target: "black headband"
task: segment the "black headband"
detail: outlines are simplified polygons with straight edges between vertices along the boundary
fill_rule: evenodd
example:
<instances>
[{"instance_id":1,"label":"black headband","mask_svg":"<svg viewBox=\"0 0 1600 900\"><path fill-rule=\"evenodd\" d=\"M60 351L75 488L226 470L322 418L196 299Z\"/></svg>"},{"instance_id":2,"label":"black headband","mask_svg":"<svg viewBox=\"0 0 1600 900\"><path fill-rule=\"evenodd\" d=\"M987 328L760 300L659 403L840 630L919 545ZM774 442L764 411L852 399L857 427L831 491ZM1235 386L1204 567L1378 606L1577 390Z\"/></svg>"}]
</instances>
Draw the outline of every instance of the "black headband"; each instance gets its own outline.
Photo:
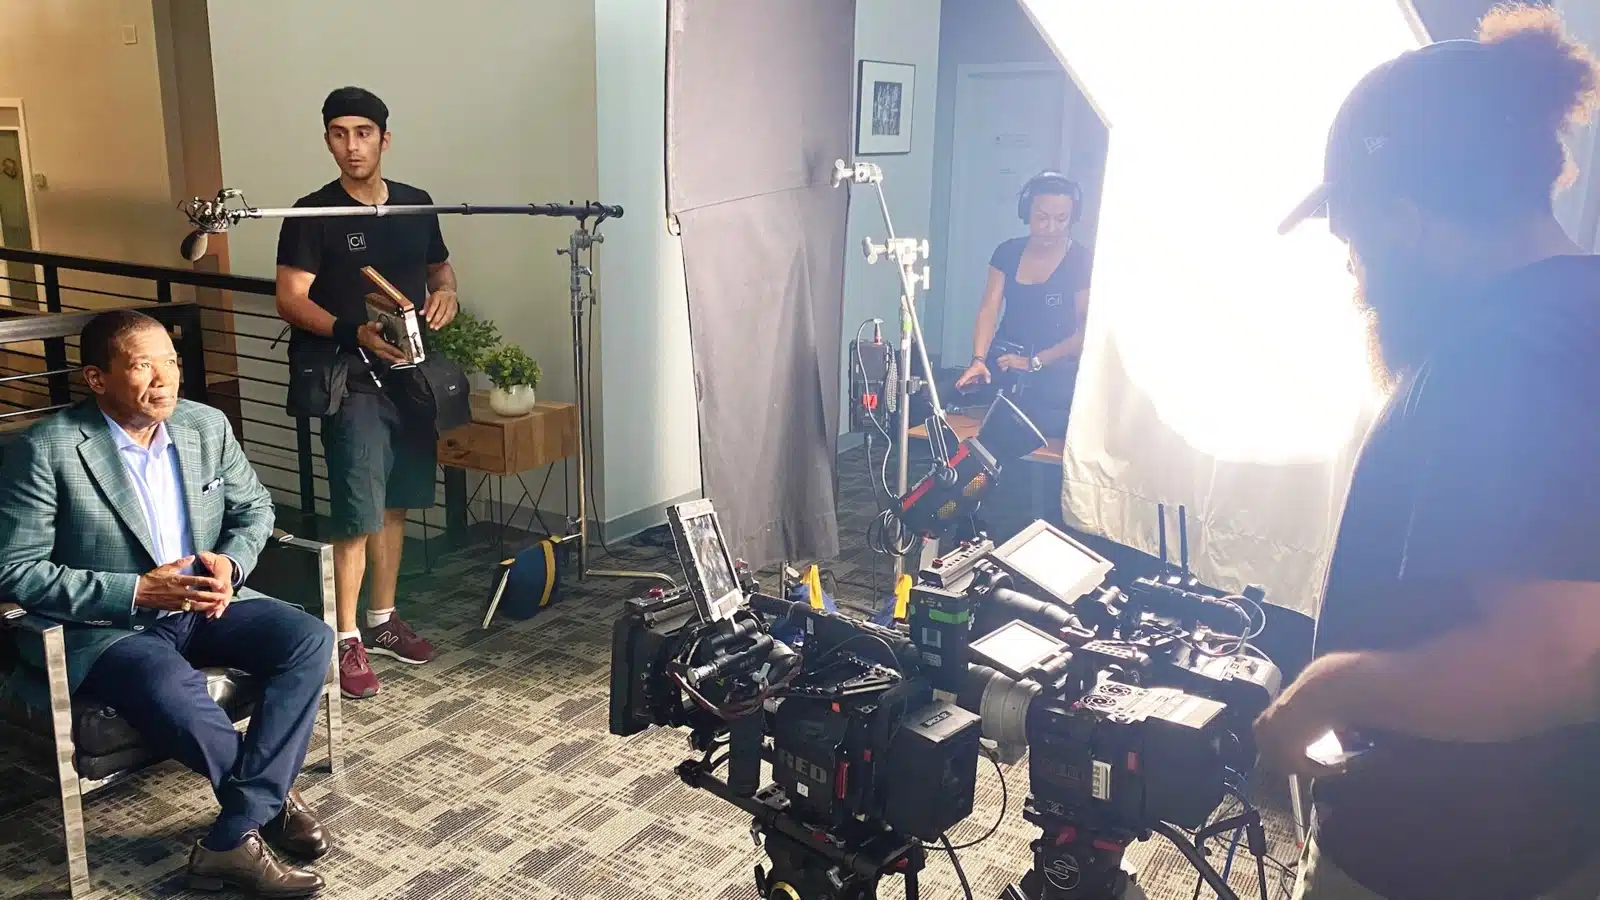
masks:
<instances>
[{"instance_id":1,"label":"black headband","mask_svg":"<svg viewBox=\"0 0 1600 900\"><path fill-rule=\"evenodd\" d=\"M388 108L381 99L371 92L360 88L348 87L336 90L328 95L322 107L322 113L325 129L335 119L347 116L353 116L369 119L377 125L380 131L387 131Z\"/></svg>"}]
</instances>

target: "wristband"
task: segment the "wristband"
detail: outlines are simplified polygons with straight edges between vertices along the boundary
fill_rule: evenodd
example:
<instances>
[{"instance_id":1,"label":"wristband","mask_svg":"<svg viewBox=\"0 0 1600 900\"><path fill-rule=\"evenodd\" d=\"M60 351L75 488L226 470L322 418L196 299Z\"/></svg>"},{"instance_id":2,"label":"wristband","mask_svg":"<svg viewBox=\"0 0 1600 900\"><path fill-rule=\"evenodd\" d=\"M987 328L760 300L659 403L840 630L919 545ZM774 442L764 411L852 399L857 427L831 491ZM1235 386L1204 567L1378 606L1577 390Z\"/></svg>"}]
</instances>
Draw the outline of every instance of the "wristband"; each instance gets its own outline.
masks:
<instances>
[{"instance_id":1,"label":"wristband","mask_svg":"<svg viewBox=\"0 0 1600 900\"><path fill-rule=\"evenodd\" d=\"M359 351L358 331L363 323L345 319L337 319L333 325L332 336L341 349L353 353Z\"/></svg>"},{"instance_id":2,"label":"wristband","mask_svg":"<svg viewBox=\"0 0 1600 900\"><path fill-rule=\"evenodd\" d=\"M986 356L982 355L975 355L972 360L973 363L984 363L986 366L987 360Z\"/></svg>"}]
</instances>

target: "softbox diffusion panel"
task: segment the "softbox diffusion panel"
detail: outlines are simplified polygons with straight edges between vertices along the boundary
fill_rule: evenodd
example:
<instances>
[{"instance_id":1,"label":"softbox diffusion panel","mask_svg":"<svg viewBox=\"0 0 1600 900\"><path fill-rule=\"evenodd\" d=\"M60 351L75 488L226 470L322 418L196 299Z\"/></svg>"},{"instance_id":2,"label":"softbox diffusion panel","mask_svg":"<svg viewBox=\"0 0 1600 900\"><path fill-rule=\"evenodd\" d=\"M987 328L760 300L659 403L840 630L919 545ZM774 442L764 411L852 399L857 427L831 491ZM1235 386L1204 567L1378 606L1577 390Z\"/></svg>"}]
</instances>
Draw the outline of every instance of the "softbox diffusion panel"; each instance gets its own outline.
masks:
<instances>
[{"instance_id":1,"label":"softbox diffusion panel","mask_svg":"<svg viewBox=\"0 0 1600 900\"><path fill-rule=\"evenodd\" d=\"M1152 29L1149 4L1022 0L1023 6L1108 126L1108 143L1094 249L1092 297L1064 453L1063 516L1068 524L1149 553L1160 547L1156 504L1166 503L1169 547L1177 549L1176 506L1186 506L1190 561L1201 580L1234 591L1251 582L1265 585L1269 602L1315 617L1352 470L1368 426L1384 398L1372 373L1347 250L1321 222L1280 234L1277 226L1320 178L1329 126L1347 94L1373 66L1419 44L1407 1L1343 0L1333 3L1236 0L1221 17L1206 3L1161 4L1161 27Z\"/></svg>"},{"instance_id":2,"label":"softbox diffusion panel","mask_svg":"<svg viewBox=\"0 0 1600 900\"><path fill-rule=\"evenodd\" d=\"M670 0L666 115L668 204L680 227L688 293L705 493L715 501L733 553L758 567L781 559L831 557L838 552L835 492L844 248L848 193L829 184L834 160L850 157L855 0Z\"/></svg>"}]
</instances>

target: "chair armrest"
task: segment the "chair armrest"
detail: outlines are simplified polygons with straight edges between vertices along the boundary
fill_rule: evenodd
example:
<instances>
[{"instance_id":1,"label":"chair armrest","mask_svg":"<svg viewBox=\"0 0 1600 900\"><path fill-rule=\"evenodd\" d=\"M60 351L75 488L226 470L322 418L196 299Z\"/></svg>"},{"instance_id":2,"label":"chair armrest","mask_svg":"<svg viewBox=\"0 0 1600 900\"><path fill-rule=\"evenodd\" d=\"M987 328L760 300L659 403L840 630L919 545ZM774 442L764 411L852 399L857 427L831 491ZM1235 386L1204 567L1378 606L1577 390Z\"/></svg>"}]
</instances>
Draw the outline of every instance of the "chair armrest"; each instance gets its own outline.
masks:
<instances>
[{"instance_id":1,"label":"chair armrest","mask_svg":"<svg viewBox=\"0 0 1600 900\"><path fill-rule=\"evenodd\" d=\"M61 623L40 615L29 613L23 607L13 602L0 602L0 629L23 631L42 637L51 633L59 635L65 632Z\"/></svg>"},{"instance_id":2,"label":"chair armrest","mask_svg":"<svg viewBox=\"0 0 1600 900\"><path fill-rule=\"evenodd\" d=\"M336 597L334 589L334 568L331 544L300 538L278 529L259 555L257 564L245 582L246 586L278 599L301 606L336 629Z\"/></svg>"},{"instance_id":3,"label":"chair armrest","mask_svg":"<svg viewBox=\"0 0 1600 900\"><path fill-rule=\"evenodd\" d=\"M6 639L20 644L25 641L37 642L44 666L59 763L64 761L68 768L62 771L72 771L72 725L68 670L64 636L66 631L61 623L40 615L29 613L17 603L0 601L0 634L8 634Z\"/></svg>"}]
</instances>

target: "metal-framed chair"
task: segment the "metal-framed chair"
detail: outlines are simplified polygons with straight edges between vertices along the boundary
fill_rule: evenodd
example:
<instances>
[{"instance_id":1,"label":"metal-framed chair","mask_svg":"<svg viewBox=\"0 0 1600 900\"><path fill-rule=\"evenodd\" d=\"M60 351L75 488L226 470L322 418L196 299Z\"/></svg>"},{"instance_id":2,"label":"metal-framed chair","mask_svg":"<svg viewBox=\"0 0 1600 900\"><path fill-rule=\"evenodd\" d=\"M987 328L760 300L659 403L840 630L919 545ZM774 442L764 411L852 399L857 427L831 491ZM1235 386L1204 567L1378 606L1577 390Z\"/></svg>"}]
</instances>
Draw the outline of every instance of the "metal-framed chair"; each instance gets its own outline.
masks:
<instances>
[{"instance_id":1,"label":"metal-framed chair","mask_svg":"<svg viewBox=\"0 0 1600 900\"><path fill-rule=\"evenodd\" d=\"M10 650L12 690L0 691L0 726L23 742L54 753L54 777L58 782L71 897L84 897L90 889L82 798L128 777L159 760L112 708L86 699L74 703L69 695L63 625L53 620L29 613L14 602L0 602L0 650ZM276 531L247 582L254 589L311 610L320 601L322 617L330 628L337 629L332 546ZM259 685L247 673L218 668L206 670L208 692L229 714L238 728L244 729L259 697ZM338 775L342 767L340 694L336 659L330 658L328 675L323 690L328 772ZM22 662L15 651L26 641L35 642L45 663L43 671ZM36 690L16 691L19 675L24 686Z\"/></svg>"}]
</instances>

